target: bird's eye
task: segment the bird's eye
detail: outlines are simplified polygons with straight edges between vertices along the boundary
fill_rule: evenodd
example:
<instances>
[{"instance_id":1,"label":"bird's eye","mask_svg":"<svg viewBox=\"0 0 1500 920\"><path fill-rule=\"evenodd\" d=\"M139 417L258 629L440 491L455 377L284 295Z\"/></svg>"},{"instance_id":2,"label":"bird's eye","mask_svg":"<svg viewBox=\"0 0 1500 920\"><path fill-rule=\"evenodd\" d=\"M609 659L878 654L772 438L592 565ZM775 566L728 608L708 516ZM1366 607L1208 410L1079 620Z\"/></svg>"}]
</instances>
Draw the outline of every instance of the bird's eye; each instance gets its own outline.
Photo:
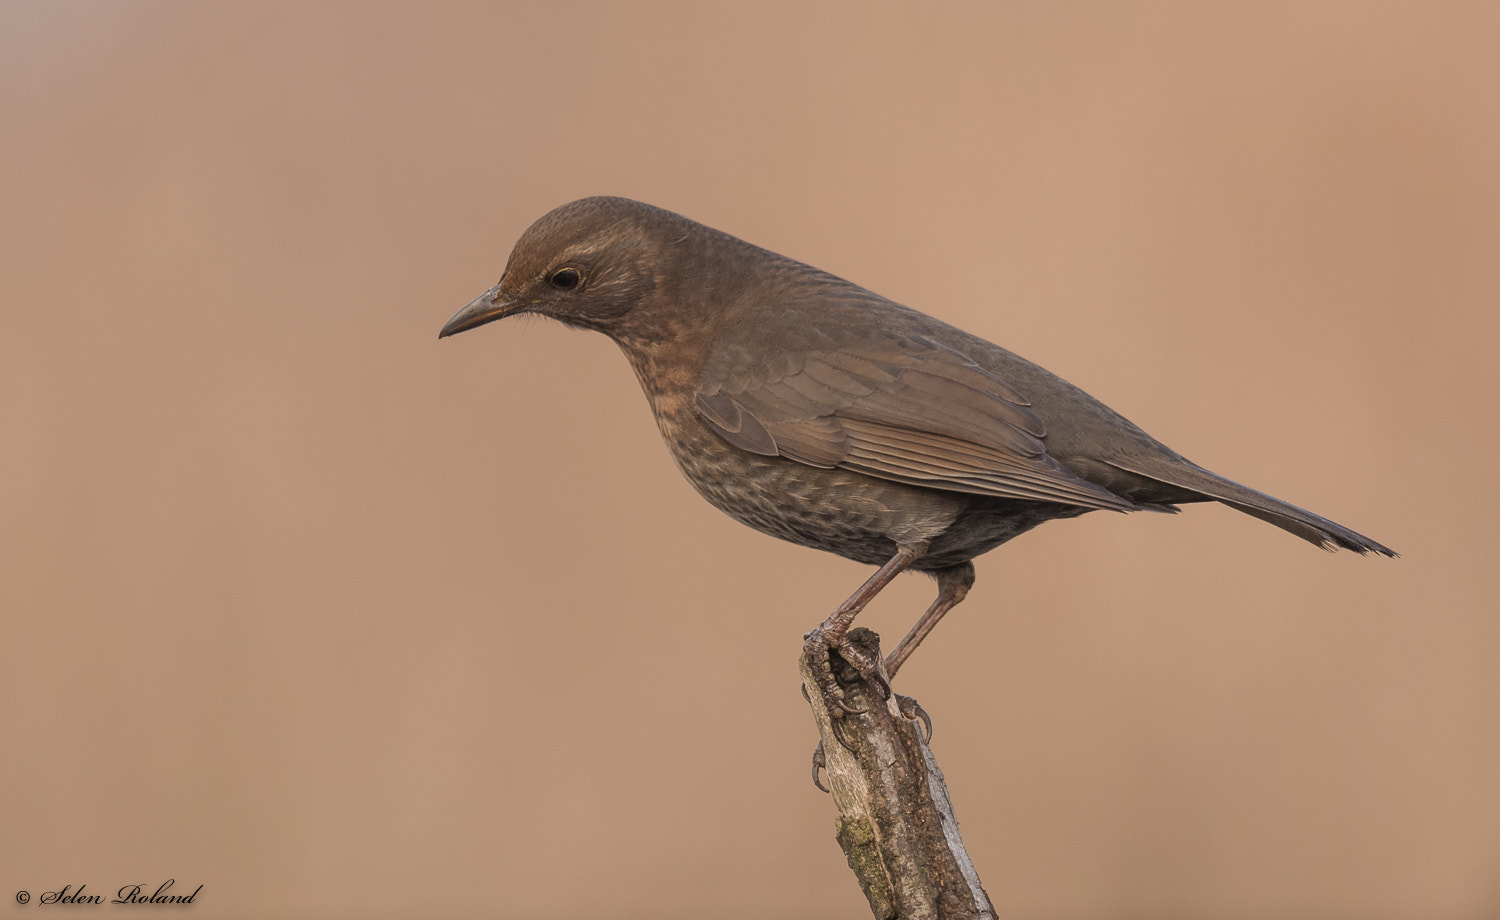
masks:
<instances>
[{"instance_id":1,"label":"bird's eye","mask_svg":"<svg viewBox=\"0 0 1500 920\"><path fill-rule=\"evenodd\" d=\"M580 273L575 268L563 268L554 272L549 276L548 281L554 288L565 291L569 291L578 287L582 280Z\"/></svg>"}]
</instances>

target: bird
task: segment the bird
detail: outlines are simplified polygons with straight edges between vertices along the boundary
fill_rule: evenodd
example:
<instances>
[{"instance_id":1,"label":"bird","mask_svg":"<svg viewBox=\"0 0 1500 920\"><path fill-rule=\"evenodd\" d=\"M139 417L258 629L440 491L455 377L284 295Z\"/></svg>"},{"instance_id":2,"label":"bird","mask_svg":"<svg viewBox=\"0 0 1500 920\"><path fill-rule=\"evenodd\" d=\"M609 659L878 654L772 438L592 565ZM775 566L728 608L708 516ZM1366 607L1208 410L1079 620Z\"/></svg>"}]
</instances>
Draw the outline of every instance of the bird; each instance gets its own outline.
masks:
<instances>
[{"instance_id":1,"label":"bird","mask_svg":"<svg viewBox=\"0 0 1500 920\"><path fill-rule=\"evenodd\" d=\"M658 207L620 197L590 197L562 205L537 220L519 238L497 284L459 310L440 328L440 339L507 317L533 313L608 336L621 348L641 385L670 454L688 481L707 501L736 520L768 535L878 567L867 581L803 638L816 680L835 713L852 712L832 668L832 652L889 692L889 682L932 628L968 595L975 581L974 558L1043 523L1099 510L1176 512L1180 504L1218 501L1327 549L1395 557L1395 551L1353 530L1192 463L1083 390L1000 346L828 273ZM883 587L907 569L928 574L937 582L937 597L883 661L848 638L854 619Z\"/></svg>"}]
</instances>

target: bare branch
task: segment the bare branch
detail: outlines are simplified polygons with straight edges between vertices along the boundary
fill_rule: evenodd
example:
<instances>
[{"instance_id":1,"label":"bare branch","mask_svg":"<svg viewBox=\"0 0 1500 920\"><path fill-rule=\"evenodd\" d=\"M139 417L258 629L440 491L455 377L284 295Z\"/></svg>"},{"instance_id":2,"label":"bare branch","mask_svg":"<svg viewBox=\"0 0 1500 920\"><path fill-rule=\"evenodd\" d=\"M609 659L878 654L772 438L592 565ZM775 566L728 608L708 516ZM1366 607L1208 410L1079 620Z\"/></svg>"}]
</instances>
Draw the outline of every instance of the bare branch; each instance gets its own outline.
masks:
<instances>
[{"instance_id":1,"label":"bare branch","mask_svg":"<svg viewBox=\"0 0 1500 920\"><path fill-rule=\"evenodd\" d=\"M849 714L834 706L840 717L834 718L817 688L806 653L800 668L819 730L832 794L838 811L837 838L876 918L887 920L985 920L995 915L962 842L943 776L923 736L920 722L913 719L915 703L907 699L908 715L902 715L903 698L882 699L881 690L838 659L833 662L849 706L866 711ZM878 635L858 627L848 637L866 648L877 661L880 657Z\"/></svg>"}]
</instances>

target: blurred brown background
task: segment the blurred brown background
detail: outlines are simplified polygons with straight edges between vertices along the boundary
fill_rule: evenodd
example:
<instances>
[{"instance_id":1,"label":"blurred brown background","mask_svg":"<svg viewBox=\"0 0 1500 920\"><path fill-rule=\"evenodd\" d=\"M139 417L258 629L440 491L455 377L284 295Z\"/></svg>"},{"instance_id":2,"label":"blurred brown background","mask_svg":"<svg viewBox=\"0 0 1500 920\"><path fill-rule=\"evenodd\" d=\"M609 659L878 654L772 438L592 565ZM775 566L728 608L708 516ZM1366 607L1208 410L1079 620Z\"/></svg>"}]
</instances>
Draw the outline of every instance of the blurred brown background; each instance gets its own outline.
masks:
<instances>
[{"instance_id":1,"label":"blurred brown background","mask_svg":"<svg viewBox=\"0 0 1500 920\"><path fill-rule=\"evenodd\" d=\"M812 263L1008 346L1090 390L1196 461L1360 529L1406 554L1398 562L1327 554L1222 507L1053 524L979 561L978 588L901 675L929 710L971 854L1004 917L1475 918L1500 916L1500 653L1494 528L1500 216L1500 15L1493 4L1437 4L825 6L35 3L0 5L0 738L0 904L23 917L13 891L203 884L198 917L866 917L832 834L833 807L807 780L815 733L795 681L800 636L866 576L865 568L744 530L693 495L667 457L633 377L609 341L543 322L507 322L439 344L441 322L497 279L515 237L548 208L591 193L636 196ZM930 598L931 582L912 576L882 596L863 622L898 636Z\"/></svg>"}]
</instances>

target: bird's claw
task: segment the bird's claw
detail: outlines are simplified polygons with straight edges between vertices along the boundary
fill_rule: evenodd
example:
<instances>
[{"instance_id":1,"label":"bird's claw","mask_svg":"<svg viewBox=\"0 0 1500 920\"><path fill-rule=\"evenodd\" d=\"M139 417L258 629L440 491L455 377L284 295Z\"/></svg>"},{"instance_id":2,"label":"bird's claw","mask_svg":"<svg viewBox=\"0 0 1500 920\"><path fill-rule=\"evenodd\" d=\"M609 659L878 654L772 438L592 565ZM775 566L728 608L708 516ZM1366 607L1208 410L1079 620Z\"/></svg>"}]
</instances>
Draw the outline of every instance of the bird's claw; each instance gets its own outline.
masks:
<instances>
[{"instance_id":1,"label":"bird's claw","mask_svg":"<svg viewBox=\"0 0 1500 920\"><path fill-rule=\"evenodd\" d=\"M903 717L909 720L920 720L925 728L925 734L924 743L930 743L933 733L933 724L929 715L913 697L896 694L895 698L899 709Z\"/></svg>"},{"instance_id":2,"label":"bird's claw","mask_svg":"<svg viewBox=\"0 0 1500 920\"><path fill-rule=\"evenodd\" d=\"M869 711L866 709L857 709L848 705L844 698L842 688L837 688L837 692L828 694L827 698L832 699L835 704L844 712L852 714L863 714ZM799 687L801 694L807 702L811 703L811 699L804 682Z\"/></svg>"},{"instance_id":3,"label":"bird's claw","mask_svg":"<svg viewBox=\"0 0 1500 920\"><path fill-rule=\"evenodd\" d=\"M835 738L843 748L853 754L857 753L855 748L849 739L846 733L845 723L841 720L830 720L830 727Z\"/></svg>"},{"instance_id":4,"label":"bird's claw","mask_svg":"<svg viewBox=\"0 0 1500 920\"><path fill-rule=\"evenodd\" d=\"M826 769L826 757L822 742L820 741L814 751L812 761L812 779L816 787L825 793L831 792L821 781L820 772Z\"/></svg>"},{"instance_id":5,"label":"bird's claw","mask_svg":"<svg viewBox=\"0 0 1500 920\"><path fill-rule=\"evenodd\" d=\"M869 710L865 708L857 708L848 704L843 695L842 688L839 688L839 695L833 697L833 701L843 713L858 715L866 714Z\"/></svg>"}]
</instances>

